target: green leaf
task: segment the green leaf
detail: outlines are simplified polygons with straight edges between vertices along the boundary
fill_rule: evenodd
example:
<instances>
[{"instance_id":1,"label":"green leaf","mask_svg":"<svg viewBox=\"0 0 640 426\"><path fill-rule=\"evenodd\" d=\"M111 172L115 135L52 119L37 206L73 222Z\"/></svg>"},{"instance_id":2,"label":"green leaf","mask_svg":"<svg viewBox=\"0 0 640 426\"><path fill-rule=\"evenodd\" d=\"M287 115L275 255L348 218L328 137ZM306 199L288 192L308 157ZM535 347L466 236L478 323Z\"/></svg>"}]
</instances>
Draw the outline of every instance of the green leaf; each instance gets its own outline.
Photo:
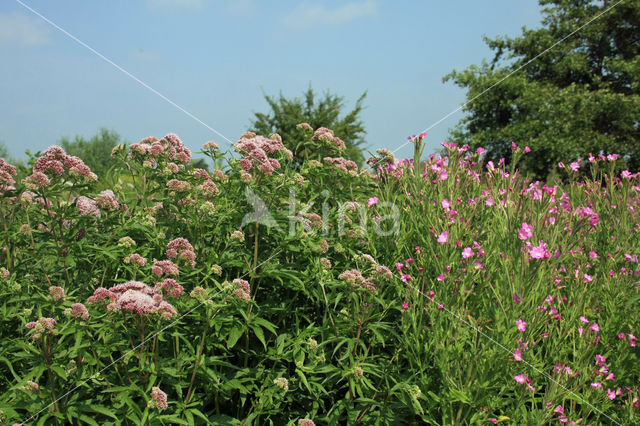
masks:
<instances>
[{"instance_id":1,"label":"green leaf","mask_svg":"<svg viewBox=\"0 0 640 426\"><path fill-rule=\"evenodd\" d=\"M244 327L240 326L235 326L230 332L227 341L227 347L228 349L232 349L234 347L238 340L242 335L244 331Z\"/></svg>"},{"instance_id":2,"label":"green leaf","mask_svg":"<svg viewBox=\"0 0 640 426\"><path fill-rule=\"evenodd\" d=\"M267 346L266 343L263 330L258 326L254 324L249 325L253 330L256 337L260 340L263 345L264 348L266 349Z\"/></svg>"}]
</instances>

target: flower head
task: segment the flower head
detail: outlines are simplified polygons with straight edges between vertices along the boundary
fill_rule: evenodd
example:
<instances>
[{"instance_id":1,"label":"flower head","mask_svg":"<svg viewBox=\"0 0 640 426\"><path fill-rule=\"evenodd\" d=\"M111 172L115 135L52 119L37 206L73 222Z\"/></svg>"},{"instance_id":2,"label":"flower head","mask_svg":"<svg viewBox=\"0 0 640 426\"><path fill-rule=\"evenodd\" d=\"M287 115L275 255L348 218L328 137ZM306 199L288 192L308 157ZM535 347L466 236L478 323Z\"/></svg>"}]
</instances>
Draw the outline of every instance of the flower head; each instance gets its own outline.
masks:
<instances>
[{"instance_id":1,"label":"flower head","mask_svg":"<svg viewBox=\"0 0 640 426\"><path fill-rule=\"evenodd\" d=\"M159 387L153 387L150 394L151 398L150 405L160 410L165 410L168 408L167 397L166 393L162 391Z\"/></svg>"}]
</instances>

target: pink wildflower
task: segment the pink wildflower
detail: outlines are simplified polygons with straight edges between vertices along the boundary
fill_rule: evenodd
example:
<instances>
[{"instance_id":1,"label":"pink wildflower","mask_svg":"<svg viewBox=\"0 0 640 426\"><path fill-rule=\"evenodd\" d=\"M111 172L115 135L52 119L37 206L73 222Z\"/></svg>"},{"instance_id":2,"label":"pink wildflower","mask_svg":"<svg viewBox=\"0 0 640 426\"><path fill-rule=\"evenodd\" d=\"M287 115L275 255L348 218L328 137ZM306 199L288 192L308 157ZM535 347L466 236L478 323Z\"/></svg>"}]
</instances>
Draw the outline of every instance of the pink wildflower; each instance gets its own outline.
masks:
<instances>
[{"instance_id":1,"label":"pink wildflower","mask_svg":"<svg viewBox=\"0 0 640 426\"><path fill-rule=\"evenodd\" d=\"M472 248L468 247L466 247L462 252L462 258L465 259L466 259L475 255L475 253Z\"/></svg>"},{"instance_id":2,"label":"pink wildflower","mask_svg":"<svg viewBox=\"0 0 640 426\"><path fill-rule=\"evenodd\" d=\"M533 236L533 226L528 224L525 222L523 222L518 236L520 240L525 240Z\"/></svg>"},{"instance_id":3,"label":"pink wildflower","mask_svg":"<svg viewBox=\"0 0 640 426\"><path fill-rule=\"evenodd\" d=\"M379 200L378 197L372 197L367 200L367 205L370 207L378 203Z\"/></svg>"},{"instance_id":4,"label":"pink wildflower","mask_svg":"<svg viewBox=\"0 0 640 426\"><path fill-rule=\"evenodd\" d=\"M540 240L538 246L533 246L533 244L527 242L528 248L528 253L532 259L549 259L551 255L550 254L547 248L547 244L544 241Z\"/></svg>"},{"instance_id":5,"label":"pink wildflower","mask_svg":"<svg viewBox=\"0 0 640 426\"><path fill-rule=\"evenodd\" d=\"M528 323L520 319L518 319L517 321L516 319L516 324L518 331L523 332L527 331L526 330L527 324Z\"/></svg>"},{"instance_id":6,"label":"pink wildflower","mask_svg":"<svg viewBox=\"0 0 640 426\"><path fill-rule=\"evenodd\" d=\"M520 348L519 348L514 351L513 356L515 360L515 361L519 362L522 361L522 352Z\"/></svg>"},{"instance_id":7,"label":"pink wildflower","mask_svg":"<svg viewBox=\"0 0 640 426\"><path fill-rule=\"evenodd\" d=\"M447 231L443 231L437 238L437 242L441 244L446 244L449 240L449 232Z\"/></svg>"}]
</instances>

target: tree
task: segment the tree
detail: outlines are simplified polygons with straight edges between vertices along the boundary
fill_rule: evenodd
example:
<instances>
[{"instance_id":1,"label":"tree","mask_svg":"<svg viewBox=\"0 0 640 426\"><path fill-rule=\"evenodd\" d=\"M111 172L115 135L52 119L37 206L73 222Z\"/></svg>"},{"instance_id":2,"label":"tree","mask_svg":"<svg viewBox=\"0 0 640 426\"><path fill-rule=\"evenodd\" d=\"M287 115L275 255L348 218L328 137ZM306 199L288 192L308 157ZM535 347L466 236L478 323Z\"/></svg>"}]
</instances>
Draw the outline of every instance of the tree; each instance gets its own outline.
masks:
<instances>
[{"instance_id":1,"label":"tree","mask_svg":"<svg viewBox=\"0 0 640 426\"><path fill-rule=\"evenodd\" d=\"M278 99L265 95L265 99L271 109L270 113L255 113L255 118L251 124L251 131L268 136L272 133L278 133L282 138L283 144L294 153L294 161L302 162L306 158L310 158L315 156L304 143L304 130L296 128L297 124L305 122L314 128L325 127L332 129L335 135L344 141L346 146L344 157L362 165L364 160L364 156L361 146L365 143L364 136L366 132L359 115L363 108L362 103L367 95L365 91L356 102L355 108L341 118L340 114L344 106L344 98L326 92L323 98L316 102L316 95L310 86L302 98L287 99L281 93Z\"/></svg>"},{"instance_id":2,"label":"tree","mask_svg":"<svg viewBox=\"0 0 640 426\"><path fill-rule=\"evenodd\" d=\"M485 41L495 54L492 62L470 67L461 72L455 71L444 77L444 81L452 80L457 85L468 89L466 115L450 135L451 141L487 148L487 160L510 159L512 140L521 146L528 145L533 151L524 157L518 167L540 179L546 178L558 161L569 162L589 155L616 153L621 155L621 166L636 170L640 169L640 3L635 1L616 3L614 8L610 1L582 0L539 0L544 17L541 28L530 31L523 27L522 35L516 38L500 37L493 40L485 37Z\"/></svg>"},{"instance_id":3,"label":"tree","mask_svg":"<svg viewBox=\"0 0 640 426\"><path fill-rule=\"evenodd\" d=\"M87 140L80 136L76 136L73 141L64 137L60 140L60 144L67 154L80 157L90 169L100 177L104 175L117 161L111 158L111 152L113 148L120 144L120 135L114 131L103 128L95 135L91 139Z\"/></svg>"}]
</instances>

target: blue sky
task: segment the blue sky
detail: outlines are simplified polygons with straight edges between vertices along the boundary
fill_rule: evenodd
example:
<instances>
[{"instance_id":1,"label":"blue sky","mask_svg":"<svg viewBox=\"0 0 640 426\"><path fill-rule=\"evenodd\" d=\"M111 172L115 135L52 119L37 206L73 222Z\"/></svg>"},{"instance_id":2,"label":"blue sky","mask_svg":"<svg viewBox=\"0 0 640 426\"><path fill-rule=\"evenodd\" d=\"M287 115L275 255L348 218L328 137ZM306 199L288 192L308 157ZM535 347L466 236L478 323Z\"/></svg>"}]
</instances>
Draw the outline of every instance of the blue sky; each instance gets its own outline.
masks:
<instances>
[{"instance_id":1,"label":"blue sky","mask_svg":"<svg viewBox=\"0 0 640 426\"><path fill-rule=\"evenodd\" d=\"M204 122L199 123L22 6L17 0L4 0L0 5L0 137L14 157L24 158L25 148L35 152L56 143L62 137L93 136L101 126L115 130L129 143L151 135L177 134L195 152L209 139L226 148L248 128L254 112L269 111L262 94L298 97L311 85L316 92L329 92L345 97L345 110L352 108L359 95L368 90L362 117L367 131L367 150L385 147L393 150L404 144L407 136L424 130L464 102L465 92L450 82L442 83L443 75L493 57L481 36L518 35L523 27L540 27L540 8L536 0L356 0L352 1L160 0L86 2L78 0L20 0ZM463 114L458 112L429 131L425 153L435 151ZM401 157L411 156L409 145L395 153ZM208 126L225 136L212 132Z\"/></svg>"}]
</instances>

